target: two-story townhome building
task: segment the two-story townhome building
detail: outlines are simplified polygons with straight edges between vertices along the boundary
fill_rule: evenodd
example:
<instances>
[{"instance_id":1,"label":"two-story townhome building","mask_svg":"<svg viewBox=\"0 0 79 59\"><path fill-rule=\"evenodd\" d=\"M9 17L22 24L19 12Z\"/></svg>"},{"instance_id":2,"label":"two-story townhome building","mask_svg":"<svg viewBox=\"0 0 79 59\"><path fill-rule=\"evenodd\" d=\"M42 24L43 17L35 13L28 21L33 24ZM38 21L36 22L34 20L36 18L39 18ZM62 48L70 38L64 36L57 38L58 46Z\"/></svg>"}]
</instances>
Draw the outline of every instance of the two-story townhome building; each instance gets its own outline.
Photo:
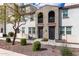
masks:
<instances>
[{"instance_id":1,"label":"two-story townhome building","mask_svg":"<svg viewBox=\"0 0 79 59\"><path fill-rule=\"evenodd\" d=\"M61 38L67 40L69 42L75 43L79 43L79 25L78 27L79 23L79 13L78 12L79 8L79 4L75 4L73 5L65 6L64 9L62 9L60 13L61 13L60 21L60 25L61 29L60 30L60 34Z\"/></svg>"},{"instance_id":2,"label":"two-story townhome building","mask_svg":"<svg viewBox=\"0 0 79 59\"><path fill-rule=\"evenodd\" d=\"M46 39L45 38L49 40L66 40L68 42L75 43L79 43L79 38L78 34L79 36L79 31L78 31L79 29L78 24L79 26L79 22L78 18L79 14L78 12L79 8L79 4L69 5L66 6L66 3L65 6L62 8L61 8L57 6L51 5L45 5L39 8L37 8L31 4L25 4L27 5L22 5L19 7L19 11L20 11L22 16L21 17L22 21L20 22L23 22L23 20L26 20L26 24L21 26L19 29L22 31L19 31L18 35L16 36L21 37L25 37L29 39L31 39L31 37L34 38ZM13 25L9 24L9 26L7 23L6 27L6 31L7 33L13 31L12 27L11 26ZM3 30L1 29L0 29L1 32Z\"/></svg>"}]
</instances>

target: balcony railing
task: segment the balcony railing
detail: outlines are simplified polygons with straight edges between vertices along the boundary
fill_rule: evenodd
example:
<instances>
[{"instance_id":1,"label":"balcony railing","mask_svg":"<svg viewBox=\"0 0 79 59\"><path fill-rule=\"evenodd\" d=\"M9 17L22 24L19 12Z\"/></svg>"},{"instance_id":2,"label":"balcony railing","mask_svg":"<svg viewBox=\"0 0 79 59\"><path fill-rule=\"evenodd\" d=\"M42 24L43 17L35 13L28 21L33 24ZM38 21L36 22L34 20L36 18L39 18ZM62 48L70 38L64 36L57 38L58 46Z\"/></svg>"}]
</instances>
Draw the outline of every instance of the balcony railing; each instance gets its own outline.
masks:
<instances>
[{"instance_id":1,"label":"balcony railing","mask_svg":"<svg viewBox=\"0 0 79 59\"><path fill-rule=\"evenodd\" d=\"M39 18L38 21L38 23L43 23L43 18Z\"/></svg>"},{"instance_id":2,"label":"balcony railing","mask_svg":"<svg viewBox=\"0 0 79 59\"><path fill-rule=\"evenodd\" d=\"M54 22L55 22L55 18L53 17L49 17L48 21L49 23Z\"/></svg>"}]
</instances>

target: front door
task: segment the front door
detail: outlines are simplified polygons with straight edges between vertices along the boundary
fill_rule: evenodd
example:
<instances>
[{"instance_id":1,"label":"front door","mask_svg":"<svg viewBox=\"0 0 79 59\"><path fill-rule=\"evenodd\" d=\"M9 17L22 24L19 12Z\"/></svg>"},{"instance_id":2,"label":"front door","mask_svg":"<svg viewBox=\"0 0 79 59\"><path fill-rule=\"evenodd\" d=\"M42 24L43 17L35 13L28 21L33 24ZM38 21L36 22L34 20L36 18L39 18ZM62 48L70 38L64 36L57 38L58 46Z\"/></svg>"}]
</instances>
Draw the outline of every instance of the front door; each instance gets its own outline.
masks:
<instances>
[{"instance_id":1,"label":"front door","mask_svg":"<svg viewBox=\"0 0 79 59\"><path fill-rule=\"evenodd\" d=\"M54 40L55 38L55 27L53 26L49 26L49 39Z\"/></svg>"},{"instance_id":2,"label":"front door","mask_svg":"<svg viewBox=\"0 0 79 59\"><path fill-rule=\"evenodd\" d=\"M43 27L38 27L38 38L43 38Z\"/></svg>"}]
</instances>

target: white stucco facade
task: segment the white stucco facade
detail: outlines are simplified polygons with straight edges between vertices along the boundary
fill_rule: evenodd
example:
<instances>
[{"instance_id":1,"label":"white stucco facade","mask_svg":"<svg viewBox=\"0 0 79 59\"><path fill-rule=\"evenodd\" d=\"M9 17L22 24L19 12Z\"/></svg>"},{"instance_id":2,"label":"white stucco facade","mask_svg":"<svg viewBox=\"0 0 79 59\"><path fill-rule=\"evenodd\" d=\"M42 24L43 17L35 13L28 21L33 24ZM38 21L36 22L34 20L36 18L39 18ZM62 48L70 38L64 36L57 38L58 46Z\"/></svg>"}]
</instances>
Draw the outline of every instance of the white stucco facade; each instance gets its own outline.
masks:
<instances>
[{"instance_id":1,"label":"white stucco facade","mask_svg":"<svg viewBox=\"0 0 79 59\"><path fill-rule=\"evenodd\" d=\"M20 31L17 35L18 38L24 37L28 38L28 35L35 37L37 35L33 34L29 34L29 29L27 28L32 27L36 28L35 27L35 14L32 21L31 22L30 16L26 16L26 18L25 16L26 22L20 22L21 24L24 23L25 23L25 24L19 27ZM6 29L6 33L8 34L10 32L14 32L13 25L14 24L8 23L7 22ZM22 33L22 27L26 28L24 29L24 33Z\"/></svg>"},{"instance_id":2,"label":"white stucco facade","mask_svg":"<svg viewBox=\"0 0 79 59\"><path fill-rule=\"evenodd\" d=\"M79 7L77 8L68 9L68 18L63 18L63 15L61 20L62 22L62 26L72 26L71 33L71 35L66 35L66 32L65 35L62 35L62 39L65 39L69 42L75 43L79 43L79 25L78 27L79 23Z\"/></svg>"}]
</instances>

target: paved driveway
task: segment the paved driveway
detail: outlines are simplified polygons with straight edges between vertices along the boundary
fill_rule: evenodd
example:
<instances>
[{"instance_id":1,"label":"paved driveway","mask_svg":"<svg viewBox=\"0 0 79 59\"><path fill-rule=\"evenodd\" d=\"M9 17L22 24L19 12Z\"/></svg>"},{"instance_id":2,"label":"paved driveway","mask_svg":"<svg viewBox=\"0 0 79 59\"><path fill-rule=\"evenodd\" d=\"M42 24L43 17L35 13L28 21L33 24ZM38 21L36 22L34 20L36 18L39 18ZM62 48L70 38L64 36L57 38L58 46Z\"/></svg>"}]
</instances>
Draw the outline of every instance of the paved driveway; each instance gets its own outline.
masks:
<instances>
[{"instance_id":1,"label":"paved driveway","mask_svg":"<svg viewBox=\"0 0 79 59\"><path fill-rule=\"evenodd\" d=\"M26 56L26 55L14 52L8 50L2 49L0 47L0 56Z\"/></svg>"}]
</instances>

